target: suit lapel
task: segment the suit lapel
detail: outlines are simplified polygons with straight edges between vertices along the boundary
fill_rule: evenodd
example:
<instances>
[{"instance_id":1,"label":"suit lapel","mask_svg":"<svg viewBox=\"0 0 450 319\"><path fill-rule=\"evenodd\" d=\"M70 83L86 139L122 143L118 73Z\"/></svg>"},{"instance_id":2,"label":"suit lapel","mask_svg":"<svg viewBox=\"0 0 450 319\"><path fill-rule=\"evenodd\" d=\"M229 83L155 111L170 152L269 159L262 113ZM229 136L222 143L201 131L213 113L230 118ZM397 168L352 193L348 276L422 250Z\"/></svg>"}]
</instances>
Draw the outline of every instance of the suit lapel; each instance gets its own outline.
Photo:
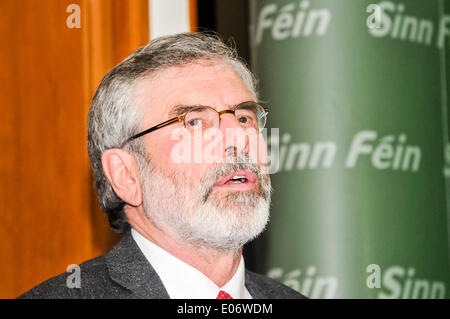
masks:
<instances>
[{"instance_id":1,"label":"suit lapel","mask_svg":"<svg viewBox=\"0 0 450 319\"><path fill-rule=\"evenodd\" d=\"M153 299L168 299L170 298L161 280L151 265L145 257L133 239L129 230L123 236L117 245L116 245L105 255L105 259L111 279L133 293L128 298ZM259 285L257 280L250 272L246 270L245 275L245 284L251 296L255 299L262 299L269 298L268 292Z\"/></svg>"},{"instance_id":2,"label":"suit lapel","mask_svg":"<svg viewBox=\"0 0 450 319\"><path fill-rule=\"evenodd\" d=\"M112 248L105 256L107 266L112 280L131 291L133 294L130 298L147 298L168 299L169 296L161 280L151 265L145 257L133 239L130 231L127 231L117 245Z\"/></svg>"},{"instance_id":3,"label":"suit lapel","mask_svg":"<svg viewBox=\"0 0 450 319\"><path fill-rule=\"evenodd\" d=\"M269 298L267 291L266 291L260 287L251 274L248 270L246 270L245 275L245 285L248 291L254 300L255 299L265 299Z\"/></svg>"}]
</instances>

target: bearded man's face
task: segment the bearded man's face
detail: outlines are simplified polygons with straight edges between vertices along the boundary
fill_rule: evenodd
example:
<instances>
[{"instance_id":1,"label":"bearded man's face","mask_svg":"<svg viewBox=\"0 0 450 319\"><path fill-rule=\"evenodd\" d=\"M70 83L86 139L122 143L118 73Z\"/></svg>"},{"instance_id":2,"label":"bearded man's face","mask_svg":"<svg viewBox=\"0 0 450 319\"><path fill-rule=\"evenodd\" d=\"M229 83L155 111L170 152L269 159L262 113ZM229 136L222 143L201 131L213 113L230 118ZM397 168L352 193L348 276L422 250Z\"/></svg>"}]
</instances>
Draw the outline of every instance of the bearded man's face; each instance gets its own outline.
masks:
<instances>
[{"instance_id":1,"label":"bearded man's face","mask_svg":"<svg viewBox=\"0 0 450 319\"><path fill-rule=\"evenodd\" d=\"M271 189L265 152L265 143L257 131L258 139L252 140L242 129L242 123L231 113L223 113L220 117L220 124L215 133L192 134L186 138L174 139L174 131L186 129L183 122L168 126L141 137L145 146L146 156L140 159L140 175L143 187L144 209L151 222L160 229L172 233L184 241L224 250L238 250L246 243L262 232L268 222ZM171 67L148 79L140 82L137 88L136 100L143 109L144 116L143 123L144 127L151 127L172 118L175 110L203 105L214 108L218 112L230 109L243 102L253 100L251 94L232 68L224 64L201 63L178 67ZM180 147L180 142L185 149L193 150L190 159L181 162L176 160L174 150ZM208 159L203 151L208 144ZM243 143L238 142L230 136L240 139ZM202 148L195 147L200 143Z\"/></svg>"}]
</instances>

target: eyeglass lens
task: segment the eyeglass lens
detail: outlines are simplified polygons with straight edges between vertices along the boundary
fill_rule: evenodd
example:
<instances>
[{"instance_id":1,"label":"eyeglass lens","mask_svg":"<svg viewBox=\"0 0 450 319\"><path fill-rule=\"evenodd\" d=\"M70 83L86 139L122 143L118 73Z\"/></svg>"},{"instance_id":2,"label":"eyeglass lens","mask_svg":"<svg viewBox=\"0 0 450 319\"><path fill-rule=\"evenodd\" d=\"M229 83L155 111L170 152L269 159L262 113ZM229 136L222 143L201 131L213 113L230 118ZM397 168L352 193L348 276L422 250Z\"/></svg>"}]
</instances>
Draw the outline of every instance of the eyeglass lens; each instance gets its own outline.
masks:
<instances>
[{"instance_id":1,"label":"eyeglass lens","mask_svg":"<svg viewBox=\"0 0 450 319\"><path fill-rule=\"evenodd\" d=\"M208 106L201 106L193 109L186 114L184 119L185 127L191 130L202 128L202 129L215 128L219 128L220 118L219 113L214 109ZM249 128L260 129L264 128L266 120L266 113L263 107L255 103L243 103L245 104L238 105L234 111L235 117L241 126L245 129Z\"/></svg>"}]
</instances>

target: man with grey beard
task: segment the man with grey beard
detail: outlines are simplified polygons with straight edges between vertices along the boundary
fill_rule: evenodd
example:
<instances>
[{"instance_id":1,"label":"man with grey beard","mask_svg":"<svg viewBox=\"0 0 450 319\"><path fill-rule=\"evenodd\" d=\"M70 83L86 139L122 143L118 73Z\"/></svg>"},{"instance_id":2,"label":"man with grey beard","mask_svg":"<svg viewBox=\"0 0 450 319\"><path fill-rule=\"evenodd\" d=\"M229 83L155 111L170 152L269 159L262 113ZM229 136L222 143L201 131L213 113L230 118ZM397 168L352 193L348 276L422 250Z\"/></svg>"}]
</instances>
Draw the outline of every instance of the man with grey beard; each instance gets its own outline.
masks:
<instances>
[{"instance_id":1,"label":"man with grey beard","mask_svg":"<svg viewBox=\"0 0 450 319\"><path fill-rule=\"evenodd\" d=\"M216 37L195 33L188 33L158 38L136 51L105 75L93 99L88 118L88 149L101 209L107 213L111 227L123 235L122 240L106 254L80 265L81 280L78 288L68 288L68 273L52 278L24 294L23 298L204 298L232 299L241 298L303 298L301 294L279 283L245 269L242 247L261 233L268 222L271 190L267 161L266 146L262 135L268 112L257 101L256 82L252 74L232 50Z\"/></svg>"}]
</instances>

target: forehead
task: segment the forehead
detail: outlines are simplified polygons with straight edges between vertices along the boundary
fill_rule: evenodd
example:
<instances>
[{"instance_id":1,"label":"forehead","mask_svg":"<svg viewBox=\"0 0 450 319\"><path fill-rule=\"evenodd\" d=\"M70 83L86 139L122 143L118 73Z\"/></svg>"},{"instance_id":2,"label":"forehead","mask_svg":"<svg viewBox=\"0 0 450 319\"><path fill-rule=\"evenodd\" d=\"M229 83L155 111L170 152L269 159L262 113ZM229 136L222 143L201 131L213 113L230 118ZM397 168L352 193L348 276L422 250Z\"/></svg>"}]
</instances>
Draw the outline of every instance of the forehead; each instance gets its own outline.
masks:
<instances>
[{"instance_id":1,"label":"forehead","mask_svg":"<svg viewBox=\"0 0 450 319\"><path fill-rule=\"evenodd\" d=\"M243 82L232 68L224 63L202 62L179 67L170 67L154 74L147 78L140 81L135 88L135 100L137 105L143 109L144 114L151 112L154 119L165 120L172 108L178 105L208 105L220 109L226 108L253 99L251 94Z\"/></svg>"}]
</instances>

